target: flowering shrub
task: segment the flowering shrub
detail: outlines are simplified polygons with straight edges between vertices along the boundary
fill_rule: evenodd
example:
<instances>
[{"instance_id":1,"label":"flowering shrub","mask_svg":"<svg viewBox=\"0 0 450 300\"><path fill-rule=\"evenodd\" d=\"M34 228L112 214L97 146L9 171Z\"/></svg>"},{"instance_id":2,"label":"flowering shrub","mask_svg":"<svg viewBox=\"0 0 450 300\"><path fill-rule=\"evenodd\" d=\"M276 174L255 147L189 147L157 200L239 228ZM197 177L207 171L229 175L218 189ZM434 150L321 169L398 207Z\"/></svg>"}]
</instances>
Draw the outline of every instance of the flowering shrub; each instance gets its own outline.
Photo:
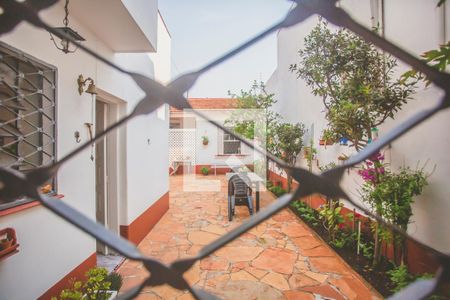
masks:
<instances>
[{"instance_id":1,"label":"flowering shrub","mask_svg":"<svg viewBox=\"0 0 450 300\"><path fill-rule=\"evenodd\" d=\"M378 152L377 153L369 158L370 159L366 161L366 167L359 171L360 176L362 177L364 181L373 184L371 185L375 185L380 181L380 177L384 175L385 174L384 157L385 156Z\"/></svg>"},{"instance_id":2,"label":"flowering shrub","mask_svg":"<svg viewBox=\"0 0 450 300\"><path fill-rule=\"evenodd\" d=\"M423 189L427 184L427 176L423 169L413 170L407 167L402 168L396 173L389 170L384 162L384 157L381 153L377 153L365 162L366 166L358 172L365 182L362 187L361 193L363 201L369 204L375 212L385 220L397 226L406 231L412 215L412 204L414 201L414 196L420 195ZM405 240L403 236L397 235L386 227L376 222L372 222L372 230L374 234L374 247L373 264L377 264L381 257L381 242L393 242L394 252L394 261L399 257L402 264L405 260Z\"/></svg>"}]
</instances>

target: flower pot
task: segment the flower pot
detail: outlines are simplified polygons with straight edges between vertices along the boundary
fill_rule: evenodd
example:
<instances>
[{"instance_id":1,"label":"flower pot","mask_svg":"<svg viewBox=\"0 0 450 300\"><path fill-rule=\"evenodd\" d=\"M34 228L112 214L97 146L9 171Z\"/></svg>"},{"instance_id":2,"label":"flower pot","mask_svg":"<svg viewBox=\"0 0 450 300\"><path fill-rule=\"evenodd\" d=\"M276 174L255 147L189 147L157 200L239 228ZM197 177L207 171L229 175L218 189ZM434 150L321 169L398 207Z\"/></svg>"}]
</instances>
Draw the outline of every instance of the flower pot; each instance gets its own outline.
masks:
<instances>
[{"instance_id":1,"label":"flower pot","mask_svg":"<svg viewBox=\"0 0 450 300\"><path fill-rule=\"evenodd\" d=\"M13 245L13 240L11 239L4 239L0 241L0 250L3 250L9 248Z\"/></svg>"},{"instance_id":2,"label":"flower pot","mask_svg":"<svg viewBox=\"0 0 450 300\"><path fill-rule=\"evenodd\" d=\"M343 137L339 139L339 144L342 145L346 145L344 146L348 145L348 139L344 137Z\"/></svg>"},{"instance_id":3,"label":"flower pot","mask_svg":"<svg viewBox=\"0 0 450 300\"><path fill-rule=\"evenodd\" d=\"M321 140L323 139L319 140L319 145L323 146L324 144L325 146L325 140Z\"/></svg>"},{"instance_id":4,"label":"flower pot","mask_svg":"<svg viewBox=\"0 0 450 300\"><path fill-rule=\"evenodd\" d=\"M208 146L209 141L204 140L202 143L202 144L206 146L207 144Z\"/></svg>"},{"instance_id":5,"label":"flower pot","mask_svg":"<svg viewBox=\"0 0 450 300\"><path fill-rule=\"evenodd\" d=\"M13 254L18 252L19 250L17 249L19 245L17 242L15 231L13 228L6 228L0 230L0 238L1 236L0 245L0 260L1 260Z\"/></svg>"}]
</instances>

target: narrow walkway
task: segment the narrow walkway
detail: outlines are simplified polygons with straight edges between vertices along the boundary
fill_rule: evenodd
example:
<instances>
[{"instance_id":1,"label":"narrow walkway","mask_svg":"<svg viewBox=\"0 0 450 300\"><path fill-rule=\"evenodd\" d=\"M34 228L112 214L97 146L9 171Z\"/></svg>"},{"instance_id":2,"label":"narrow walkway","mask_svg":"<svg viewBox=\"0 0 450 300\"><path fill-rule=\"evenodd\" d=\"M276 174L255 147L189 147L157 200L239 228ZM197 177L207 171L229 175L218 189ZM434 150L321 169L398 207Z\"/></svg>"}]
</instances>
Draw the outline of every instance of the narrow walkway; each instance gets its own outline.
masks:
<instances>
[{"instance_id":1,"label":"narrow walkway","mask_svg":"<svg viewBox=\"0 0 450 300\"><path fill-rule=\"evenodd\" d=\"M276 215L192 267L185 277L190 284L203 288L224 299L289 299L380 299L379 294L375 292L346 264L310 229L289 210L285 209ZM192 177L172 176L170 184L170 209L153 229L139 245L141 251L166 263L195 254L204 246L241 223L248 215L247 207L237 207L236 216L232 223L227 221L226 185L224 176ZM122 290L126 290L141 282L148 275L142 264L127 260L118 271L125 277ZM151 288L145 288L137 299L193 299L190 295L165 285ZM262 192L262 207L266 206L275 198L268 192ZM201 188L209 190L192 192Z\"/></svg>"}]
</instances>

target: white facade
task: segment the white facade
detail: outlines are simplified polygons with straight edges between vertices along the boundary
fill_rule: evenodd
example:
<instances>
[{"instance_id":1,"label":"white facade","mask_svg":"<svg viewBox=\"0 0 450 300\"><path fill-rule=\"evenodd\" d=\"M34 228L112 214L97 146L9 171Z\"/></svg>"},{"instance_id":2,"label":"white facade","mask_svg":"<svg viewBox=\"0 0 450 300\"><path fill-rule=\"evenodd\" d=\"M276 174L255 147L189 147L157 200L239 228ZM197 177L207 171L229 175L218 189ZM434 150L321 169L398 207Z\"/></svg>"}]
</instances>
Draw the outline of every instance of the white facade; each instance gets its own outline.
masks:
<instances>
[{"instance_id":1,"label":"white facade","mask_svg":"<svg viewBox=\"0 0 450 300\"><path fill-rule=\"evenodd\" d=\"M410 234L441 251L450 252L450 225L447 221L450 204L448 197L450 190L446 181L450 176L450 160L447 153L450 146L450 139L445 131L450 125L450 111L443 111L433 117L394 142L386 151L387 161L394 169L404 165L414 168L419 160L422 164L429 159L428 171L436 164L436 170L429 179L429 186L425 188L423 195L417 197L414 206L413 222L409 227ZM301 79L297 79L296 74L289 72L289 65L299 61L297 51L302 48L305 38L317 23L317 17L314 16L302 23L291 28L281 30L278 34L278 67L267 83L267 90L275 95L277 102L275 108L290 122L303 122L308 129L314 123L314 142L318 152L318 164L323 165L333 161L338 163L337 157L343 153L351 155L353 150L348 147L336 145L319 148L318 142L322 131L326 126L324 107L320 98L312 95L310 88ZM370 28L372 24L371 17L383 21L385 37L410 52L418 56L425 51L436 48L450 39L448 24L450 20L450 5L447 4L440 8L436 7L437 2L417 0L396 0L384 1L384 12L381 11L381 1L362 0L343 0L339 3L359 22ZM381 136L417 112L436 104L443 92L432 86L425 89L421 86L410 102L396 115L395 120L389 120L379 128ZM360 179L353 168L344 178L342 184L353 199L358 199L357 189ZM398 75L409 68L399 61ZM298 164L306 167L306 162L303 158Z\"/></svg>"},{"instance_id":2,"label":"white facade","mask_svg":"<svg viewBox=\"0 0 450 300\"><path fill-rule=\"evenodd\" d=\"M112 119L121 117L131 112L143 94L131 79L79 50L72 54L65 54L55 48L48 33L22 22L11 33L1 36L0 40L57 68L58 75L57 88L57 157L60 158L80 145L75 142L74 131L80 131L82 143L90 138L84 123L91 122L91 96L85 93L80 96L77 90L77 79L79 74L93 78L100 92L99 96L110 105L109 115ZM86 39L85 45L108 59L128 70L144 74L163 82L170 81L170 36L157 10L157 1L109 1L97 0L93 1L74 1L70 3L70 26ZM0 299L36 299L86 259L96 252L95 240L41 206L37 206L0 218L0 228L13 227L17 234L20 252L0 262ZM108 189L111 197L113 211L108 213L112 219L107 227L119 234L119 225L128 225L168 191L168 107L164 106L149 116L136 118L109 136L111 156L107 163L113 173ZM63 201L91 218L96 220L95 164L90 159L90 150L86 150L63 166L57 176L57 192L64 195ZM50 24L60 26L64 15L63 4L58 4L40 13L41 17ZM129 29L128 36L118 34L102 35L101 27L110 24ZM91 6L99 5L100 10L91 10ZM127 48L119 46L128 41ZM24 288L18 283L25 283Z\"/></svg>"},{"instance_id":3,"label":"white facade","mask_svg":"<svg viewBox=\"0 0 450 300\"><path fill-rule=\"evenodd\" d=\"M208 121L196 115L188 110L184 112L171 112L171 118L178 117L190 120L195 119L195 121L189 121L193 128L175 129L169 129L172 131L183 131L187 133L178 135L178 140L184 139L184 144L179 151L171 151L174 153L170 159L171 162L175 160L190 160L194 166L216 166L219 168L224 168L228 165L252 165L255 159L253 149L240 142L240 154L232 155L224 154L223 147L223 131ZM230 118L234 109L197 109L219 124L224 125L226 120ZM204 135L209 141L207 145L202 144ZM194 138L194 142L189 140ZM193 146L193 151L189 148Z\"/></svg>"}]
</instances>

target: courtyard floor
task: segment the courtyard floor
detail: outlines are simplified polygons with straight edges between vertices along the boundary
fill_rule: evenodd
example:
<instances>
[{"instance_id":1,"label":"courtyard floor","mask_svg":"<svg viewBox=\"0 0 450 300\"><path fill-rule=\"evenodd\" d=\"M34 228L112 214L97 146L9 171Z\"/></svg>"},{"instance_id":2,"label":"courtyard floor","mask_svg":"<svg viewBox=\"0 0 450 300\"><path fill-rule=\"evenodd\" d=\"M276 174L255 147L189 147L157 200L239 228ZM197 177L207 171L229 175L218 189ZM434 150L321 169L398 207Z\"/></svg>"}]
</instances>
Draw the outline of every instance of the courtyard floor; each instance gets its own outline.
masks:
<instances>
[{"instance_id":1,"label":"courtyard floor","mask_svg":"<svg viewBox=\"0 0 450 300\"><path fill-rule=\"evenodd\" d=\"M191 284L209 291L223 299L307 299L381 299L380 295L355 272L323 241L287 208L210 256L194 265L185 275L186 280ZM225 176L170 176L170 209L138 246L143 253L168 263L177 259L194 255L204 246L241 223L249 215L246 207L236 207L236 217L229 223L227 217L226 183ZM149 275L141 263L126 260L118 271L124 276L123 292L143 281ZM156 287L146 287L137 299L193 299L191 295L165 285ZM262 209L276 199L270 192L261 192Z\"/></svg>"}]
</instances>

